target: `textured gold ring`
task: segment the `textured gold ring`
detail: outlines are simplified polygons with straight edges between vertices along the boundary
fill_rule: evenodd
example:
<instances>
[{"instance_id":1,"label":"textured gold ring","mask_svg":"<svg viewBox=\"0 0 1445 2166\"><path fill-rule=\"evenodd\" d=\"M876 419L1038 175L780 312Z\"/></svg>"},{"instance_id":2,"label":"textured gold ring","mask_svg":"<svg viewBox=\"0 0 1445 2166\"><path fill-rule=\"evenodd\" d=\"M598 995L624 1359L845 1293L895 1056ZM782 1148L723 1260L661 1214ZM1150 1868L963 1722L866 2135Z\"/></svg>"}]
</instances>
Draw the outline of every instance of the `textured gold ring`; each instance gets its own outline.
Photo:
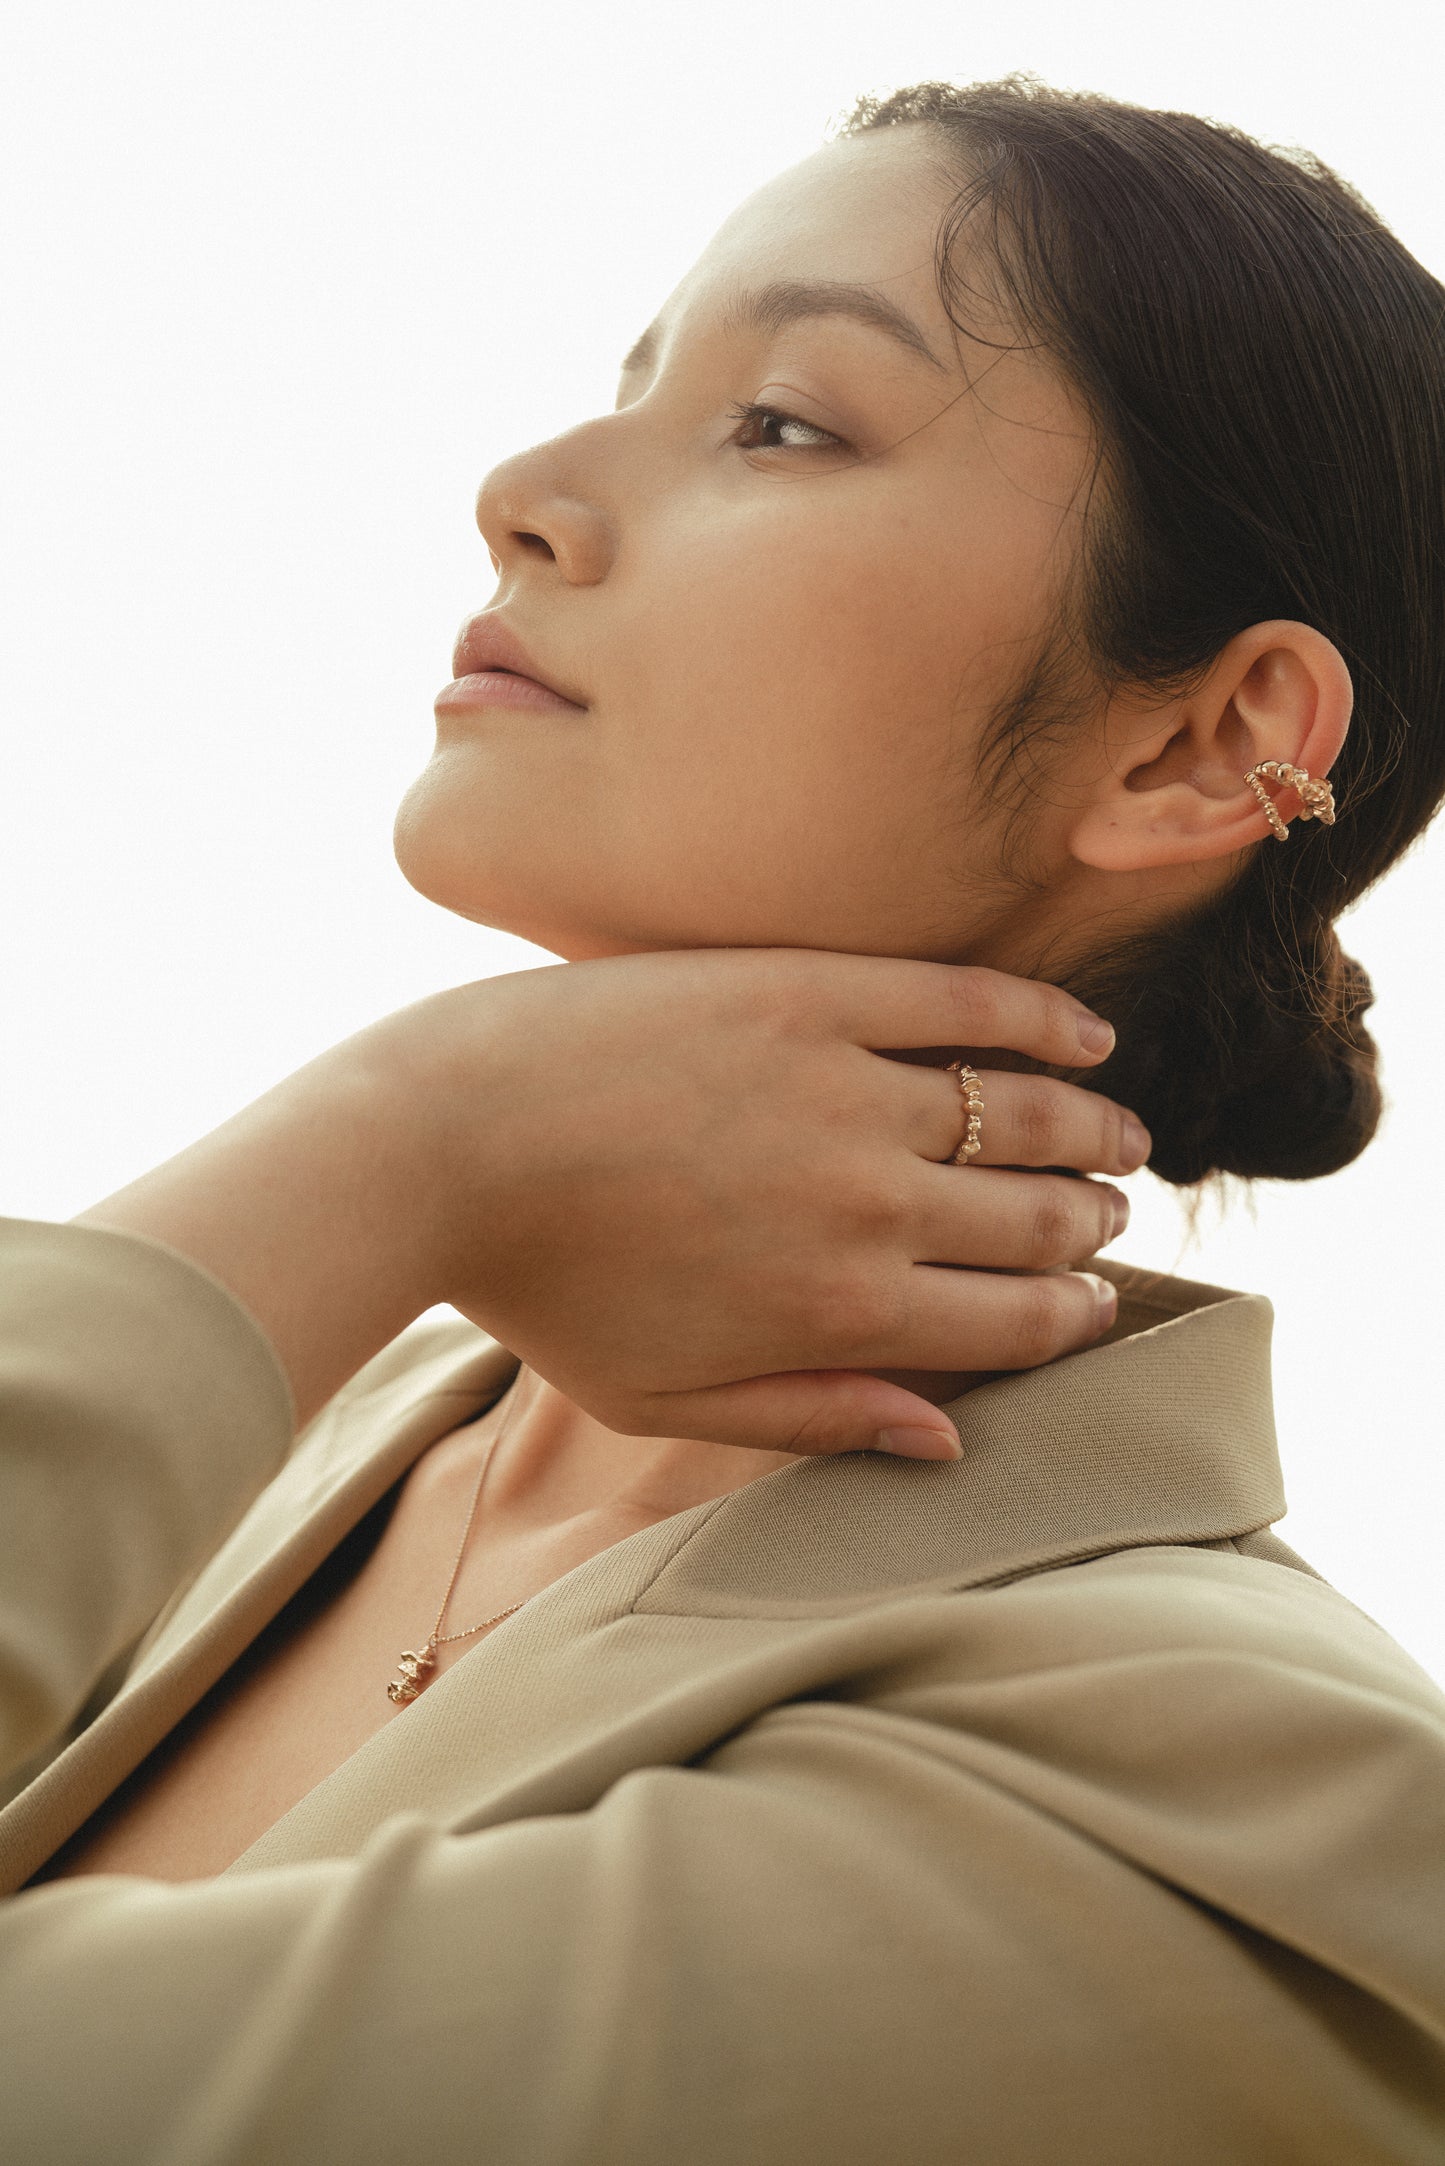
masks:
<instances>
[{"instance_id":1,"label":"textured gold ring","mask_svg":"<svg viewBox=\"0 0 1445 2166\"><path fill-rule=\"evenodd\" d=\"M966 1124L964 1137L952 1156L951 1163L964 1167L981 1151L981 1133L984 1102L980 1076L972 1067L959 1059L949 1064L947 1071L957 1076L965 1112Z\"/></svg>"}]
</instances>

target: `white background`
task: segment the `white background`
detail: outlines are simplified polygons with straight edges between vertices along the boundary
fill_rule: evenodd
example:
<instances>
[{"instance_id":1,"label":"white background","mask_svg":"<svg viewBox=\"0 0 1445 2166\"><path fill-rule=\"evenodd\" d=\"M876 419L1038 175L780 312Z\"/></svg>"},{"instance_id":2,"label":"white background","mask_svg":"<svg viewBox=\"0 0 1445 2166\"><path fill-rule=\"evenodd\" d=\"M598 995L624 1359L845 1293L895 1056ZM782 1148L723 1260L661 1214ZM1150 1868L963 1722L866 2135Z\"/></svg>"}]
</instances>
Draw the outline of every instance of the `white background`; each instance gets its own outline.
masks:
<instances>
[{"instance_id":1,"label":"white background","mask_svg":"<svg viewBox=\"0 0 1445 2166\"><path fill-rule=\"evenodd\" d=\"M46 2L7 32L0 55L3 359L0 363L0 709L4 722L2 1209L63 1218L167 1155L329 1043L426 991L542 958L444 915L408 890L389 856L392 810L431 745L430 710L457 623L492 587L470 512L475 482L501 456L611 402L620 355L736 200L809 150L854 95L938 75L962 81L1028 67L1057 83L1188 108L1315 149L1362 189L1431 268L1445 272L1435 8L1421 3L1324 12L1311 0L1162 9L1155 0L932 4L932 0L728 0L728 5L326 0ZM1204 1212L1193 1244L1175 1198L1142 1176L1124 1256L1270 1292L1278 1306L1278 1412L1292 1509L1284 1533L1445 1680L1440 1383L1445 834L1440 832L1355 913L1350 944L1375 975L1392 1108L1382 1140L1345 1176Z\"/></svg>"}]
</instances>

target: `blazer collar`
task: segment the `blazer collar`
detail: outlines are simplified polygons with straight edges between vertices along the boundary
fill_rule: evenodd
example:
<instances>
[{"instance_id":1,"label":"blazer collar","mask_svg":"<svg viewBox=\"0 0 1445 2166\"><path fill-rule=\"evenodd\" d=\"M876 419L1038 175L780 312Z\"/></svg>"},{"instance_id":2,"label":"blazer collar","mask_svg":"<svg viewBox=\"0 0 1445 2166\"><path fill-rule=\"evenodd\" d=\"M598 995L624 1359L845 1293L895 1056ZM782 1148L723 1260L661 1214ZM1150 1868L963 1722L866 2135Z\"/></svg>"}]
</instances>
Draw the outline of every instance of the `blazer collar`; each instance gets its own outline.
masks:
<instances>
[{"instance_id":1,"label":"blazer collar","mask_svg":"<svg viewBox=\"0 0 1445 2166\"><path fill-rule=\"evenodd\" d=\"M766 1708L821 1690L885 1659L887 1647L941 1629L937 1597L1135 1545L1228 1542L1283 1513L1268 1387L1269 1304L1256 1298L1113 1270L1123 1297L1115 1342L1046 1369L984 1385L950 1406L966 1448L957 1464L902 1463L873 1453L799 1462L637 1533L558 1580L437 1681L404 1720L386 1726L227 1869L233 1874L360 1852L398 1812L418 1813L458 1834L541 1814L584 1810L632 1768L687 1764Z\"/></svg>"},{"instance_id":2,"label":"blazer collar","mask_svg":"<svg viewBox=\"0 0 1445 2166\"><path fill-rule=\"evenodd\" d=\"M570 1572L436 1683L406 1719L407 1751L458 1722L469 1735L471 1695L485 1694L499 1797L528 1767L565 1759L586 1732L624 1730L648 1659L675 1666L682 1699L702 1648L669 1630L645 1651L634 1635L669 1618L777 1620L782 1635L912 1595L978 1586L1129 1546L1222 1541L1268 1524L1284 1513L1267 1369L1271 1310L1265 1299L1095 1263L1121 1286L1120 1317L1109 1342L1039 1370L999 1378L950 1403L965 1453L956 1464L903 1463L874 1453L799 1462L637 1533ZM366 1511L436 1439L492 1402L517 1369L514 1357L461 1321L400 1340L332 1402L226 1543L155 1629L117 1697L0 1817L0 1882L17 1886L188 1711ZM403 1745L390 1724L247 1853L246 1867L289 1852L311 1826L322 1853L334 1845L333 1814L344 1802L353 1834L417 1782L410 1761L387 1774ZM613 1705L581 1651L628 1620L630 1655Z\"/></svg>"},{"instance_id":3,"label":"blazer collar","mask_svg":"<svg viewBox=\"0 0 1445 2166\"><path fill-rule=\"evenodd\" d=\"M1223 1540L1269 1524L1285 1512L1268 1374L1272 1310L1268 1300L1094 1260L1120 1288L1120 1313L1108 1341L1083 1353L977 1387L947 1406L965 1450L958 1463L911 1463L873 1454L802 1460L742 1489L716 1508L635 1605L641 1611L782 1618L834 1613L888 1597L977 1585L1124 1547Z\"/></svg>"}]
</instances>

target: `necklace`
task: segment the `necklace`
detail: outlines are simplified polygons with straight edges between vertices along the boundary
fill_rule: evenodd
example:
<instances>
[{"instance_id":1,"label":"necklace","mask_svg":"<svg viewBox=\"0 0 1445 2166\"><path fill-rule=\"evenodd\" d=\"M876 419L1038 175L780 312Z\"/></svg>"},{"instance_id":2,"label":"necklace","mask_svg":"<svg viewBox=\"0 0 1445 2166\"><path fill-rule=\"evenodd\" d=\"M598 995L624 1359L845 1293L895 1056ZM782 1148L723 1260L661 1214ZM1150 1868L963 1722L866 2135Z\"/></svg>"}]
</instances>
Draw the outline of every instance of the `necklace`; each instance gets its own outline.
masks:
<instances>
[{"instance_id":1,"label":"necklace","mask_svg":"<svg viewBox=\"0 0 1445 2166\"><path fill-rule=\"evenodd\" d=\"M438 1647L469 1638L512 1615L525 1604L520 1602L464 1630L445 1634L441 1630L478 1508L485 1480L496 1452L508 1428L517 1403L517 1387L521 1375L520 1369L509 1393L509 1401L500 1426L486 1452L474 1484L467 1519L435 1624L422 1648L403 1651L397 1664L399 1675L387 1684L387 1697L398 1706L408 1706L426 1686L436 1665Z\"/></svg>"}]
</instances>

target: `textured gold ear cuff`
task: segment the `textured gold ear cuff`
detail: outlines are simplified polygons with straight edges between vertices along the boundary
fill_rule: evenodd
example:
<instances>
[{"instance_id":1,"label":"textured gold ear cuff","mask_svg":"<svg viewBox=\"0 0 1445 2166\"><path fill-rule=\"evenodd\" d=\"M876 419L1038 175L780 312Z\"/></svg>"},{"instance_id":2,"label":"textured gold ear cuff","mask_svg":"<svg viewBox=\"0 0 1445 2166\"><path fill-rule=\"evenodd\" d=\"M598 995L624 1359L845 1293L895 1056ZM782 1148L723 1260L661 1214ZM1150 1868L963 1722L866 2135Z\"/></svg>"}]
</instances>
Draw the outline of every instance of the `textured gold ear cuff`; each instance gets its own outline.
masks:
<instances>
[{"instance_id":1,"label":"textured gold ear cuff","mask_svg":"<svg viewBox=\"0 0 1445 2166\"><path fill-rule=\"evenodd\" d=\"M1292 787L1301 799L1300 820L1317 818L1325 825L1335 824L1336 812L1332 787L1327 780L1316 780L1305 770L1290 763L1270 760L1260 763L1246 773L1244 778L1256 797L1277 839L1288 840L1289 828L1276 803L1266 792L1262 778L1273 781L1281 787Z\"/></svg>"}]
</instances>

